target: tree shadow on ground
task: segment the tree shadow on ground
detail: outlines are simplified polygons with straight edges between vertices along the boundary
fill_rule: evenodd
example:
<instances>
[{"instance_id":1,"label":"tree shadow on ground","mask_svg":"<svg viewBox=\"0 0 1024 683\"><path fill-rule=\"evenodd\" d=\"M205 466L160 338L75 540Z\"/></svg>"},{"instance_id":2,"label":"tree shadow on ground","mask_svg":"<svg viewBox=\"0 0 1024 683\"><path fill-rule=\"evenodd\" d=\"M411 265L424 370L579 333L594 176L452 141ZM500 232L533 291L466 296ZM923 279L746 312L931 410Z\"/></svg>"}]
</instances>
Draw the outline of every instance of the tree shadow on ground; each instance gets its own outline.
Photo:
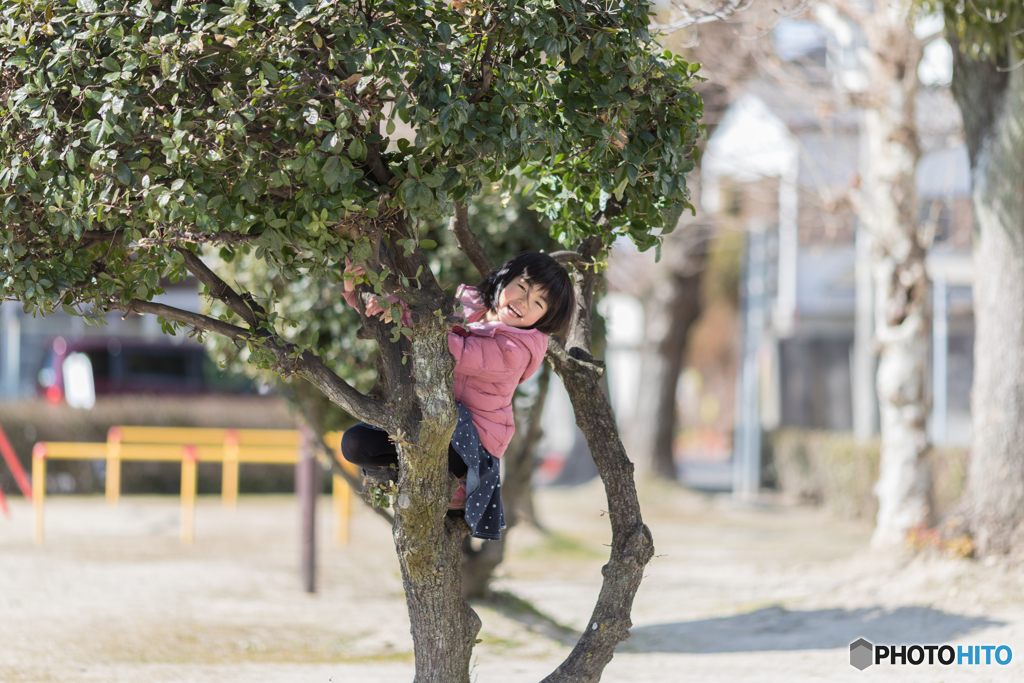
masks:
<instances>
[{"instance_id":1,"label":"tree shadow on ground","mask_svg":"<svg viewBox=\"0 0 1024 683\"><path fill-rule=\"evenodd\" d=\"M517 622L529 631L539 634L559 643L564 646L574 646L580 637L579 632L560 623L555 619L539 610L530 602L508 591L493 591L489 595L487 600L479 601L474 601L474 604L484 605L497 611L506 617Z\"/></svg>"},{"instance_id":2,"label":"tree shadow on ground","mask_svg":"<svg viewBox=\"0 0 1024 683\"><path fill-rule=\"evenodd\" d=\"M930 607L906 606L890 610L879 607L801 611L790 611L777 605L748 613L720 618L646 626L632 629L631 638L619 647L620 652L713 653L831 649L846 647L861 636L875 643L914 644L941 644L968 633L1005 624L985 617L972 617L944 612Z\"/></svg>"}]
</instances>

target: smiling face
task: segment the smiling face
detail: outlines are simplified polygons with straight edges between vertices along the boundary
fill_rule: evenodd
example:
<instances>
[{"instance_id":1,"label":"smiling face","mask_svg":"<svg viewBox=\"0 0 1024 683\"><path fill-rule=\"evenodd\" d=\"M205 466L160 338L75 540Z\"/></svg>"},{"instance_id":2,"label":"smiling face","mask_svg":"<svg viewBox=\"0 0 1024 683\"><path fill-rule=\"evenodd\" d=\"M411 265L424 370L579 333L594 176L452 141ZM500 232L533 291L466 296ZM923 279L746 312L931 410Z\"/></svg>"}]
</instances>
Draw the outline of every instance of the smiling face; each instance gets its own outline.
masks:
<instances>
[{"instance_id":1,"label":"smiling face","mask_svg":"<svg viewBox=\"0 0 1024 683\"><path fill-rule=\"evenodd\" d=\"M509 282L500 292L497 310L493 315L496 320L508 326L520 328L528 328L534 326L544 315L548 310L548 304L545 291L519 276Z\"/></svg>"}]
</instances>

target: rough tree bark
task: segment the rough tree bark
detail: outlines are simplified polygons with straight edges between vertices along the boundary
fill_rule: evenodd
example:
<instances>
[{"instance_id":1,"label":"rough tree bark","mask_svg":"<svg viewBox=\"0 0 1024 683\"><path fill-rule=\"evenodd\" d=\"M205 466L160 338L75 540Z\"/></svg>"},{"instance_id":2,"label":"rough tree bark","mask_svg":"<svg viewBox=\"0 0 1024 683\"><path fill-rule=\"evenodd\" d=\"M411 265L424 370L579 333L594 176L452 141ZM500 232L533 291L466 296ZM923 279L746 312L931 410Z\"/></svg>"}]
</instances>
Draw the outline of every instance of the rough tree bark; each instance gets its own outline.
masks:
<instances>
[{"instance_id":1,"label":"rough tree bark","mask_svg":"<svg viewBox=\"0 0 1024 683\"><path fill-rule=\"evenodd\" d=\"M577 272L577 310L564 347L553 340L549 346L548 356L571 398L577 424L585 435L606 491L609 516L612 528L612 549L609 563L602 570L604 578L600 594L587 627L568 658L544 682L559 683L563 681L598 681L604 668L611 659L617 645L629 637L632 601L643 577L643 570L653 556L653 538L642 518L633 478L634 466L627 456L619 435L610 402L599 384L604 366L590 356L592 299L599 275L585 264L596 257L602 247L598 238L588 238L578 251L585 261L582 270Z\"/></svg>"},{"instance_id":2,"label":"rough tree bark","mask_svg":"<svg viewBox=\"0 0 1024 683\"><path fill-rule=\"evenodd\" d=\"M872 14L865 14L841 1L833 0L835 7L859 24L867 38L866 64L870 86L863 96L869 168L857 209L873 237L873 266L876 306L876 343L880 354L876 382L880 415L881 451L879 479L875 487L879 506L872 546L881 547L901 544L910 528L930 522L930 475L926 455L929 445L925 427L929 402L926 393L931 320L929 302L930 284L925 265L926 250L918 227L918 204L915 189L915 172L920 153L915 124L915 99L919 85L917 70L924 50L920 40L914 35L910 4L891 0L878 6Z\"/></svg>"},{"instance_id":3,"label":"rough tree bark","mask_svg":"<svg viewBox=\"0 0 1024 683\"><path fill-rule=\"evenodd\" d=\"M381 339L381 354L390 375L403 386L396 388L393 379L390 383L400 424L390 432L398 447L400 457L399 494L395 502L394 540L401 568L412 632L416 667L415 683L439 682L468 683L470 658L482 622L464 599L461 590L461 542L469 532L466 524L445 514L456 484L447 467L447 449L458 418L452 393L454 361L447 349L448 326L442 318L413 310L413 324L416 330L411 342L404 340L392 345ZM402 366L401 354L409 360ZM407 368L407 376L399 368Z\"/></svg>"},{"instance_id":4,"label":"rough tree bark","mask_svg":"<svg viewBox=\"0 0 1024 683\"><path fill-rule=\"evenodd\" d=\"M974 298L975 334L974 380L972 392L972 451L965 496L968 528L974 537L977 553L984 555L1008 553L1023 549L1024 491L1024 128L1024 68L1000 71L1020 58L1016 54L998 62L975 59L960 52L955 36L950 35L954 57L953 92L962 112L971 165L974 218Z\"/></svg>"}]
</instances>

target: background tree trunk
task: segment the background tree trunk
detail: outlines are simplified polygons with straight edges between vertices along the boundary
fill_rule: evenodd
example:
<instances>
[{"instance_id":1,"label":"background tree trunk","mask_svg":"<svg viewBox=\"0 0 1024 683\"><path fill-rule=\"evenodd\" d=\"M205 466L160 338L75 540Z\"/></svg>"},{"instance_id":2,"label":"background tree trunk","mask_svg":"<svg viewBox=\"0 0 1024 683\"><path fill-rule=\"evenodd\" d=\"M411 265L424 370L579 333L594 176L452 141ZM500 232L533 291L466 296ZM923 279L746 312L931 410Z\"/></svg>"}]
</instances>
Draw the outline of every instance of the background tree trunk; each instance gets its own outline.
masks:
<instances>
[{"instance_id":1,"label":"background tree trunk","mask_svg":"<svg viewBox=\"0 0 1024 683\"><path fill-rule=\"evenodd\" d=\"M626 291L642 300L645 318L644 342L641 350L640 389L635 410L626 434L628 451L641 468L659 477L673 481L677 479L673 445L677 424L676 386L683 367L690 330L702 313L701 284L715 225L711 217L704 212L700 201L694 201L695 215L683 212L674 231L664 238L661 263L653 267L653 278L639 287L617 282ZM714 81L697 87L704 103L704 119L707 127L706 138L710 138L733 101L733 95L720 81L730 82L748 69L746 54L722 64L718 59L712 68ZM725 49L723 34L729 29L724 24L705 27L700 44L693 49L700 63L709 51ZM690 178L691 196L699 198L701 194L700 160ZM704 150L706 139L698 145Z\"/></svg>"},{"instance_id":2,"label":"background tree trunk","mask_svg":"<svg viewBox=\"0 0 1024 683\"><path fill-rule=\"evenodd\" d=\"M1024 128L1024 68L1002 73L997 68L1000 64L976 60L962 54L952 39L954 58L953 91L963 114L972 170L972 199L975 213L974 270L975 357L972 396L972 452L965 499L969 530L974 536L977 552L984 555L1012 552L1024 547L1021 530L1024 519L1024 310ZM1011 54L1010 64L1020 58Z\"/></svg>"},{"instance_id":3,"label":"background tree trunk","mask_svg":"<svg viewBox=\"0 0 1024 683\"><path fill-rule=\"evenodd\" d=\"M641 352L640 391L629 431L629 451L637 462L648 463L651 473L669 480L676 480L677 475L673 453L673 444L677 420L676 387L682 368L690 329L701 313L700 285L707 254L708 227L703 224L691 224L684 218L680 227L664 241L662 266L664 276L656 279L643 299L645 319L644 343Z\"/></svg>"},{"instance_id":4,"label":"background tree trunk","mask_svg":"<svg viewBox=\"0 0 1024 683\"><path fill-rule=\"evenodd\" d=\"M898 546L911 528L930 521L930 475L926 458L928 446L926 423L929 402L926 392L931 321L928 300L930 289L918 224L918 204L915 189L915 171L920 156L914 116L918 84L917 69L923 52L906 7L894 3L881 7L860 22L870 45L867 67L871 86L866 97L865 127L871 168L866 182L863 218L873 237L873 268L876 302L876 339L880 355L876 379L882 440L879 479L875 488L879 506L872 546Z\"/></svg>"}]
</instances>

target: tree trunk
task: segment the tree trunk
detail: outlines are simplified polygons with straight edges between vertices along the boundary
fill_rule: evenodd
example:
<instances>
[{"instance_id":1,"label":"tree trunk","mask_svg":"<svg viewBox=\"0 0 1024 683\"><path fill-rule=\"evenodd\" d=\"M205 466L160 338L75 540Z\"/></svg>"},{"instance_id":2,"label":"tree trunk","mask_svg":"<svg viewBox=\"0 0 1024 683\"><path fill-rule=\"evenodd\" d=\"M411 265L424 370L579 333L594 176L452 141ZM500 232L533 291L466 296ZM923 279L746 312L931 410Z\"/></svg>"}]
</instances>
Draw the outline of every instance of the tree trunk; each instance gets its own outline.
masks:
<instances>
[{"instance_id":1,"label":"tree trunk","mask_svg":"<svg viewBox=\"0 0 1024 683\"><path fill-rule=\"evenodd\" d=\"M572 400L576 421L585 435L606 490L609 515L613 532L611 558L602 571L604 579L597 603L581 638L567 659L544 682L549 683L598 681L604 668L611 659L618 644L628 638L631 625L630 614L633 599L643 577L644 568L654 554L653 539L641 516L633 478L634 465L629 461L621 442L611 407L600 386L601 369L591 361L573 358L563 350L557 350L550 356Z\"/></svg>"},{"instance_id":2,"label":"tree trunk","mask_svg":"<svg viewBox=\"0 0 1024 683\"><path fill-rule=\"evenodd\" d=\"M577 423L585 436L605 488L612 531L612 547L610 561L602 570L604 579L597 603L582 636L566 660L550 675L544 679L544 683L586 683L599 681L604 668L612 658L617 645L628 638L632 624L630 616L633 599L643 577L644 568L654 554L652 535L642 519L633 477L634 467L627 456L618 432L611 405L600 385L603 367L590 356L590 316L594 289L599 275L589 268L582 277L577 277L577 312L565 348L553 341L549 346L548 356L571 398ZM599 239L589 238L579 250L589 262L601 248Z\"/></svg>"},{"instance_id":3,"label":"tree trunk","mask_svg":"<svg viewBox=\"0 0 1024 683\"><path fill-rule=\"evenodd\" d=\"M673 448L677 422L676 386L682 369L689 332L702 310L700 290L712 225L704 222L704 215L700 211L696 220L684 216L676 230L665 239L661 264L655 267L656 278L642 291L630 292L643 298L645 319L644 342L641 351L640 388L635 411L626 433L630 452L635 460L655 475L673 481L677 479ZM695 194L700 188L694 183Z\"/></svg>"},{"instance_id":4,"label":"tree trunk","mask_svg":"<svg viewBox=\"0 0 1024 683\"><path fill-rule=\"evenodd\" d=\"M600 384L604 366L593 359L590 352L593 296L599 276L595 268L588 266L602 250L601 238L591 236L581 246L577 255L560 251L554 256L583 264L576 274L577 306L564 348L555 339L549 342L547 357L565 385L572 402L577 423L585 435L605 488L612 531L612 547L610 561L602 569L603 585L587 628L569 656L554 672L544 679L545 683L597 683L607 663L611 661L617 645L628 638L633 599L643 577L643 570L654 554L652 535L642 519L633 476L634 467L628 458L619 435L610 402ZM493 266L485 256L473 257L475 237L457 215L452 226L461 247L480 272L488 272Z\"/></svg>"},{"instance_id":5,"label":"tree trunk","mask_svg":"<svg viewBox=\"0 0 1024 683\"><path fill-rule=\"evenodd\" d=\"M457 484L447 468L447 456L450 440L458 419L452 392L453 360L447 348L447 330L442 320L426 315L407 350L415 401L400 406L406 433L392 434L400 453L399 494L395 501L394 539L401 568L413 639L416 669L415 683L469 683L470 656L482 622L462 597L460 544L469 532L463 520L447 517L446 511ZM397 350L382 346L382 355Z\"/></svg>"},{"instance_id":6,"label":"tree trunk","mask_svg":"<svg viewBox=\"0 0 1024 683\"><path fill-rule=\"evenodd\" d=\"M977 61L961 53L954 42L954 94L962 110L972 169L972 198L974 209L974 291L975 339L974 384L972 391L972 450L965 500L969 526L979 555L1000 554L1024 548L1021 532L1024 521L1024 382L1024 128L1024 70L1017 68L1008 74L999 72L996 63ZM1009 62L1015 62L1020 56L1011 56Z\"/></svg>"},{"instance_id":7,"label":"tree trunk","mask_svg":"<svg viewBox=\"0 0 1024 683\"><path fill-rule=\"evenodd\" d=\"M875 490L880 504L872 546L898 546L911 528L930 521L930 477L926 457L928 446L926 423L928 408L926 385L930 334L929 281L925 265L925 248L921 242L918 227L918 205L915 190L915 169L920 156L914 119L916 94L918 89L917 69L923 52L904 8L893 5L876 10L864 27L871 48L868 66L872 88L867 94L865 129L869 151L869 174L866 185L866 223L873 236L873 269L876 297L876 338L880 353L876 382L879 404L881 439L880 475Z\"/></svg>"},{"instance_id":8,"label":"tree trunk","mask_svg":"<svg viewBox=\"0 0 1024 683\"><path fill-rule=\"evenodd\" d=\"M673 447L676 428L676 388L678 379L682 370L689 332L701 313L700 289L706 256L706 244L701 244L687 259L684 267L673 273L669 309L669 331L658 346L658 352L663 365L663 373L656 384L658 403L655 414L652 462L654 472L665 479L673 480L677 478Z\"/></svg>"}]
</instances>

